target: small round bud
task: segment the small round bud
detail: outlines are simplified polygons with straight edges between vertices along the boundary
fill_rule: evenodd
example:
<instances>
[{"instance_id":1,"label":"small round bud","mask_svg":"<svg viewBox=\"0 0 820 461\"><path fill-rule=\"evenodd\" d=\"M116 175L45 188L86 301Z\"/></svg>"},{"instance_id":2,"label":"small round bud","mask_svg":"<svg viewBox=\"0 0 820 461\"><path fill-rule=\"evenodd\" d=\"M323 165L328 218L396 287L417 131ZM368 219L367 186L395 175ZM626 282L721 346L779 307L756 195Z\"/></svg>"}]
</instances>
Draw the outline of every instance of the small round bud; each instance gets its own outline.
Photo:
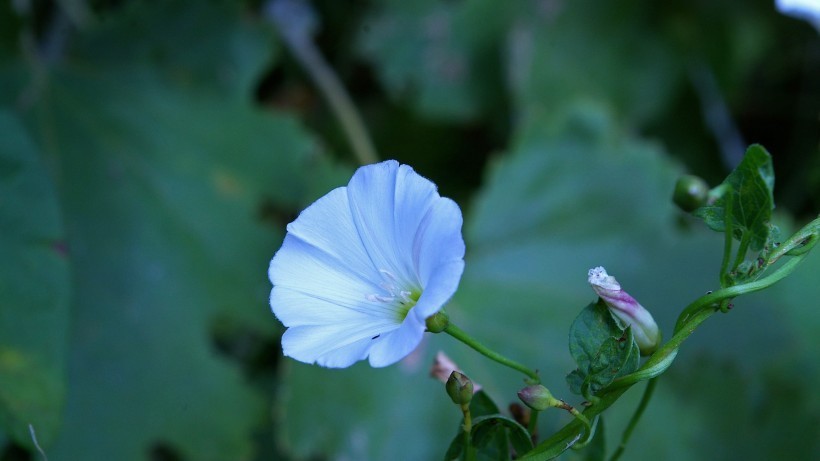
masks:
<instances>
[{"instance_id":1,"label":"small round bud","mask_svg":"<svg viewBox=\"0 0 820 461\"><path fill-rule=\"evenodd\" d=\"M531 385L524 388L518 392L518 396L524 404L537 411L542 411L550 408L559 406L562 402L554 398L547 388L539 384L537 385Z\"/></svg>"},{"instance_id":2,"label":"small round bud","mask_svg":"<svg viewBox=\"0 0 820 461\"><path fill-rule=\"evenodd\" d=\"M690 212L706 204L709 191L709 187L704 180L696 176L690 175L684 175L679 178L676 183L673 195L673 202L684 211Z\"/></svg>"},{"instance_id":3,"label":"small round bud","mask_svg":"<svg viewBox=\"0 0 820 461\"><path fill-rule=\"evenodd\" d=\"M466 405L471 401L473 394L473 383L467 376L457 371L453 371L445 384L446 391L454 403L458 405Z\"/></svg>"},{"instance_id":4,"label":"small round bud","mask_svg":"<svg viewBox=\"0 0 820 461\"><path fill-rule=\"evenodd\" d=\"M439 333L445 330L449 325L449 317L444 311L440 311L435 314L431 316L426 319L426 327L428 332L435 333Z\"/></svg>"}]
</instances>

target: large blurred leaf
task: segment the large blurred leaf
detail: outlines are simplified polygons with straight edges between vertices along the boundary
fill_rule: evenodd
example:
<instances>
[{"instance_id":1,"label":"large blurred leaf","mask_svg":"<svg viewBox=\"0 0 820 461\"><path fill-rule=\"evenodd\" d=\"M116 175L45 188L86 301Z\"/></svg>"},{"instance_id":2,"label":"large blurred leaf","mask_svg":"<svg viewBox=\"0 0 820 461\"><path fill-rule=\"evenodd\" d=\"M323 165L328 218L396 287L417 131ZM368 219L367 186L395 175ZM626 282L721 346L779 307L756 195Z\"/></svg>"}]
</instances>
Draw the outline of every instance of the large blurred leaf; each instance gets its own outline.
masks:
<instances>
[{"instance_id":1,"label":"large blurred leaf","mask_svg":"<svg viewBox=\"0 0 820 461\"><path fill-rule=\"evenodd\" d=\"M602 3L590 0L567 2L534 2L529 12L517 21L511 33L508 65L511 85L519 107L526 112L537 111L539 118L559 113L580 100L604 101L618 115L629 121L646 122L663 108L669 96L678 84L680 69L660 30L652 8L632 0L621 0Z\"/></svg>"},{"instance_id":2,"label":"large blurred leaf","mask_svg":"<svg viewBox=\"0 0 820 461\"><path fill-rule=\"evenodd\" d=\"M0 303L0 429L13 435L18 443L28 445L30 440L28 425L32 423L43 443L53 440L59 428L65 393L65 359L67 352L69 276L56 193L37 148L16 116L7 111L0 110L0 179Z\"/></svg>"},{"instance_id":3,"label":"large blurred leaf","mask_svg":"<svg viewBox=\"0 0 820 461\"><path fill-rule=\"evenodd\" d=\"M279 329L267 305L267 263L281 239L284 222L318 189L325 191L333 171L315 144L290 117L264 113L250 105L250 84L271 54L272 39L241 18L238 8L224 3L203 3L191 17L172 5L125 11L111 23L133 25L129 28L104 26L81 38L39 94L29 120L56 170L68 237L68 251L74 277L70 382L63 432L48 452L55 459L112 459L131 461L172 457L200 460L241 460L253 457L252 436L270 423L267 417L272 396L259 393L242 374L239 365L219 356L213 335L229 327L272 340ZM210 36L228 40L220 46L199 39ZM117 52L115 44L133 42Z\"/></svg>"},{"instance_id":4,"label":"large blurred leaf","mask_svg":"<svg viewBox=\"0 0 820 461\"><path fill-rule=\"evenodd\" d=\"M442 2L431 0L412 2L393 0L382 2L376 13L367 18L359 38L359 48L364 57L373 62L379 76L393 99L405 100L423 115L462 121L473 118L494 107L502 88L500 78L501 47L504 30L515 8L512 3L508 5L489 0L462 2Z\"/></svg>"},{"instance_id":5,"label":"large blurred leaf","mask_svg":"<svg viewBox=\"0 0 820 461\"><path fill-rule=\"evenodd\" d=\"M278 237L256 219L264 190L277 202L296 204L308 178L300 177L300 166L308 165L311 146L291 120L270 117L210 95L164 89L160 83L131 74L101 79L64 77L56 79L41 109L42 130L50 135L51 153L60 164L60 180L75 280L74 317L75 327L71 361L72 380L65 431L51 454L62 459L145 459L152 447L168 446L195 459L247 459L251 454L250 433L263 420L264 404L243 381L237 368L217 359L209 332L217 328L216 319L235 319L270 336L277 328L266 306L265 268ZM95 426L108 427L103 439ZM127 81L127 93L118 86ZM77 107L89 108L78 114Z\"/></svg>"},{"instance_id":6,"label":"large blurred leaf","mask_svg":"<svg viewBox=\"0 0 820 461\"><path fill-rule=\"evenodd\" d=\"M135 64L150 66L168 79L183 85L202 85L247 100L251 99L254 85L264 67L271 64L279 48L274 46L273 32L248 15L243 16L239 3L226 0L195 2L180 0L171 0L154 5L137 2L126 2L116 14L103 17L95 28L77 37L72 47L80 53L73 58L77 64L84 64L90 58L92 66L104 61L105 66L130 68Z\"/></svg>"}]
</instances>

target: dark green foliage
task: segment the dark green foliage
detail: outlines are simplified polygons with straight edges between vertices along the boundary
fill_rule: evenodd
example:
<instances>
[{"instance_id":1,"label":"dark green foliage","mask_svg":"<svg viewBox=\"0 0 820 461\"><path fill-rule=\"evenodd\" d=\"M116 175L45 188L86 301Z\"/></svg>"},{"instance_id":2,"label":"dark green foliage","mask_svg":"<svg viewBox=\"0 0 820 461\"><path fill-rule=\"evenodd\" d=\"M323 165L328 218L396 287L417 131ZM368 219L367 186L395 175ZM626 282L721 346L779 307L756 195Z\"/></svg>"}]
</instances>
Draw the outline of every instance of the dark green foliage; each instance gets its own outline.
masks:
<instances>
[{"instance_id":1,"label":"dark green foliage","mask_svg":"<svg viewBox=\"0 0 820 461\"><path fill-rule=\"evenodd\" d=\"M258 1L1 2L0 22L0 452L36 458L27 426L31 423L51 460L146 460L397 459L440 459L461 417L438 384L426 375L430 357L445 349L483 390L473 397L474 439L501 459L527 447L522 427L504 415L522 380L438 334L401 365L375 370L361 364L340 372L292 363L277 348L281 327L269 312L266 268L289 223L304 206L347 180L355 165L328 106L268 24ZM742 152L723 151L725 133L710 126L710 109L722 105L744 138L768 147L754 147L727 181L728 193L701 213L714 229L722 228L723 207L739 188L756 190L753 202L732 203L733 226L754 252L775 242L762 232L774 221L786 229L817 213L819 166L816 133L817 74L816 31L806 23L777 15L769 2L694 2L687 5L627 0L600 2L393 1L359 2L316 1L321 28L316 38L366 118L383 158L398 155L460 202L465 212L466 269L459 292L448 308L454 322L494 348L536 369L557 398L571 397L562 373L579 366L572 388L593 393L636 364L627 332L612 330L597 344L566 354L566 337L578 309L594 296L584 280L588 268L603 264L628 281L666 332L685 303L714 288L722 241L683 220L668 199L683 166L714 184L740 162ZM627 459L732 459L813 458L818 444L794 426L817 431L820 342L816 308L817 256L772 291L737 302L731 317L699 330L673 367L675 384L662 385L635 434ZM621 401L606 414L609 434L618 434L634 406ZM601 426L588 449L566 457L598 459L605 441ZM567 421L547 412L538 420L542 436ZM778 212L772 216L772 164L778 172Z\"/></svg>"}]
</instances>

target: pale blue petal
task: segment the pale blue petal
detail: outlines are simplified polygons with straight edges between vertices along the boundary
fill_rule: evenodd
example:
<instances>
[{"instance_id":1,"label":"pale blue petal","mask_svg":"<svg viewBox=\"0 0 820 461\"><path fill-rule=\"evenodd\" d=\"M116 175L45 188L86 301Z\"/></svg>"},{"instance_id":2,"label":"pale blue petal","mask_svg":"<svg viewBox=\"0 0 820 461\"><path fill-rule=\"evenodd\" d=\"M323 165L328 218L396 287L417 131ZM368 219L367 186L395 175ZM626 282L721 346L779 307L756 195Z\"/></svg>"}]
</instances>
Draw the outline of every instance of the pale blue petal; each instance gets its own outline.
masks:
<instances>
[{"instance_id":1,"label":"pale blue petal","mask_svg":"<svg viewBox=\"0 0 820 461\"><path fill-rule=\"evenodd\" d=\"M303 211L294 222L290 223L287 228L289 237L299 239L327 255L329 264L333 264L341 270L349 271L363 279L371 282L381 279L377 269L373 266L367 253L363 247L359 232L354 224L345 187L335 189L315 202ZM274 278L277 274L270 272L271 280L276 285ZM283 245L283 250L287 247Z\"/></svg>"},{"instance_id":2,"label":"pale blue petal","mask_svg":"<svg viewBox=\"0 0 820 461\"><path fill-rule=\"evenodd\" d=\"M456 203L446 198L441 198L435 202L433 206L419 226L414 253L421 282L425 287L435 282L431 276L439 266L463 259L465 251L465 246L461 232L463 220L460 209Z\"/></svg>"},{"instance_id":3,"label":"pale blue petal","mask_svg":"<svg viewBox=\"0 0 820 461\"><path fill-rule=\"evenodd\" d=\"M398 327L397 315L392 308L389 312L385 310L384 303L361 304L354 306L343 306L332 300L321 299L300 293L284 287L278 286L271 290L271 304L278 319L287 327L296 326L315 326L357 322L381 326L384 331L388 331Z\"/></svg>"},{"instance_id":4,"label":"pale blue petal","mask_svg":"<svg viewBox=\"0 0 820 461\"><path fill-rule=\"evenodd\" d=\"M271 295L271 307L275 315L285 326L330 323L346 316L355 316L364 319L370 317L395 320L397 308L387 303L368 301L366 296L379 293L384 290L369 281L360 278L358 274L326 253L288 234L283 245L271 262L269 273L274 286Z\"/></svg>"},{"instance_id":5,"label":"pale blue petal","mask_svg":"<svg viewBox=\"0 0 820 461\"><path fill-rule=\"evenodd\" d=\"M419 277L424 290L421 297L413 310L416 316L425 318L437 312L452 296L457 290L464 267L465 245L461 234L462 216L459 207L451 199L439 198L433 205L419 226L413 253L417 264Z\"/></svg>"},{"instance_id":6,"label":"pale blue petal","mask_svg":"<svg viewBox=\"0 0 820 461\"><path fill-rule=\"evenodd\" d=\"M421 297L413 308L410 313L423 321L428 317L436 313L450 300L457 290L464 267L464 260L456 260L440 265L431 276L431 281L424 290Z\"/></svg>"},{"instance_id":7,"label":"pale blue petal","mask_svg":"<svg viewBox=\"0 0 820 461\"><path fill-rule=\"evenodd\" d=\"M408 315L400 327L392 332L377 339L370 350L369 361L371 366L376 367L385 367L397 362L412 352L420 344L425 328L424 320L420 321L414 316Z\"/></svg>"},{"instance_id":8,"label":"pale blue petal","mask_svg":"<svg viewBox=\"0 0 820 461\"><path fill-rule=\"evenodd\" d=\"M404 269L407 265L398 248L396 240L397 233L395 219L395 204L396 176L400 165L392 160L360 168L353 176L347 188L348 199L354 224L372 264L377 270L387 271L403 285L418 285L418 281Z\"/></svg>"},{"instance_id":9,"label":"pale blue petal","mask_svg":"<svg viewBox=\"0 0 820 461\"><path fill-rule=\"evenodd\" d=\"M393 219L396 236L396 250L402 255L401 260L403 273L413 274L413 283L418 286L421 282L418 278L418 262L415 256L414 250L423 221L436 201L442 200L432 182L414 172L412 168L406 165L401 165L397 171L395 195L394 194L395 207Z\"/></svg>"},{"instance_id":10,"label":"pale blue petal","mask_svg":"<svg viewBox=\"0 0 820 461\"><path fill-rule=\"evenodd\" d=\"M301 326L288 328L283 335L282 340L283 354L308 364L316 363L322 366L339 368L349 366L356 362L365 358L375 341L373 337L382 333L373 325L363 322L354 322L317 326Z\"/></svg>"}]
</instances>

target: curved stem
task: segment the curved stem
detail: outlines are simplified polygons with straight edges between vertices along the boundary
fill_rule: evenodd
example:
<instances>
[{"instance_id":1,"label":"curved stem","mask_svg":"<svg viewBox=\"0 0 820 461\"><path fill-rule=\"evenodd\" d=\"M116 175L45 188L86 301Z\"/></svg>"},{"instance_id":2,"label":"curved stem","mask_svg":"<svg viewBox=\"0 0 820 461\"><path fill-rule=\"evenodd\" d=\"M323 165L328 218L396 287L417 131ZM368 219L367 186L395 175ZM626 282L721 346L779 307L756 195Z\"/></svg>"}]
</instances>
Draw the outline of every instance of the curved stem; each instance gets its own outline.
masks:
<instances>
[{"instance_id":1,"label":"curved stem","mask_svg":"<svg viewBox=\"0 0 820 461\"><path fill-rule=\"evenodd\" d=\"M759 280L718 290L702 297L690 304L681 314L676 325L673 337L653 354L638 371L617 379L599 393L596 403L584 410L583 415L589 420L600 414L616 402L631 386L640 381L655 378L671 366L679 347L694 331L702 323L717 312L720 302L739 295L761 290L772 285L790 274L808 253L801 253L785 263L776 271L768 276ZM573 445L582 437L586 429L582 423L576 419L539 444L529 453L521 458L520 461L545 461L554 458Z\"/></svg>"},{"instance_id":2,"label":"curved stem","mask_svg":"<svg viewBox=\"0 0 820 461\"><path fill-rule=\"evenodd\" d=\"M610 458L610 461L617 461L623 453L632 433L651 399L658 381L657 378L651 378L648 382L640 402L629 422L627 427L624 431L619 446Z\"/></svg>"},{"instance_id":3,"label":"curved stem","mask_svg":"<svg viewBox=\"0 0 820 461\"><path fill-rule=\"evenodd\" d=\"M443 331L490 359L496 362L525 374L532 380L534 384L540 383L540 378L536 372L521 364L505 357L491 350L470 336L451 322Z\"/></svg>"},{"instance_id":4,"label":"curved stem","mask_svg":"<svg viewBox=\"0 0 820 461\"><path fill-rule=\"evenodd\" d=\"M311 35L316 25L315 13L307 2L299 2L280 0L268 1L268 17L273 21L291 52L310 76L328 102L334 114L339 121L355 155L360 164L370 164L378 161L378 156L363 121L352 100L341 81L313 42Z\"/></svg>"},{"instance_id":5,"label":"curved stem","mask_svg":"<svg viewBox=\"0 0 820 461\"><path fill-rule=\"evenodd\" d=\"M706 306L719 304L722 300L736 297L740 295L758 291L766 288L781 280L791 273L802 260L805 255L800 255L786 262L770 275L755 281L720 289L699 298L685 308L679 317L675 327L675 333L680 329L689 316Z\"/></svg>"}]
</instances>

